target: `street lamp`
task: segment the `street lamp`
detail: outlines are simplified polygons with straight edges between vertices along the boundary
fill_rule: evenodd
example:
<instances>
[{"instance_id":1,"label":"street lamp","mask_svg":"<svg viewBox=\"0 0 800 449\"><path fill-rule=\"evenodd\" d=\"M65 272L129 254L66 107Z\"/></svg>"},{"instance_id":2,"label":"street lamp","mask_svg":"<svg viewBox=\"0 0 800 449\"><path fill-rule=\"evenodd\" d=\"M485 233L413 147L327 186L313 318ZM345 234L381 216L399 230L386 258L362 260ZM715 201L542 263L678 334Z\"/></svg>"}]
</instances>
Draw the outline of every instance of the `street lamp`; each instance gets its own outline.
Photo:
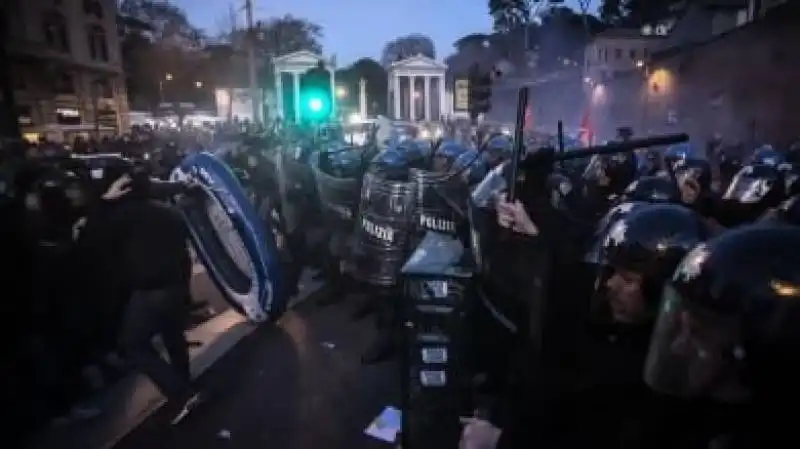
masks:
<instances>
[{"instance_id":1,"label":"street lamp","mask_svg":"<svg viewBox=\"0 0 800 449\"><path fill-rule=\"evenodd\" d=\"M346 88L339 86L341 87L337 87L336 92L337 99L338 98L343 98L347 96L347 92Z\"/></svg>"},{"instance_id":2,"label":"street lamp","mask_svg":"<svg viewBox=\"0 0 800 449\"><path fill-rule=\"evenodd\" d=\"M203 83L200 81L196 81L195 83L195 87L198 88L198 89L203 87Z\"/></svg>"},{"instance_id":3,"label":"street lamp","mask_svg":"<svg viewBox=\"0 0 800 449\"><path fill-rule=\"evenodd\" d=\"M170 81L174 80L173 79L173 75L170 73L166 73L165 76L165 80Z\"/></svg>"}]
</instances>

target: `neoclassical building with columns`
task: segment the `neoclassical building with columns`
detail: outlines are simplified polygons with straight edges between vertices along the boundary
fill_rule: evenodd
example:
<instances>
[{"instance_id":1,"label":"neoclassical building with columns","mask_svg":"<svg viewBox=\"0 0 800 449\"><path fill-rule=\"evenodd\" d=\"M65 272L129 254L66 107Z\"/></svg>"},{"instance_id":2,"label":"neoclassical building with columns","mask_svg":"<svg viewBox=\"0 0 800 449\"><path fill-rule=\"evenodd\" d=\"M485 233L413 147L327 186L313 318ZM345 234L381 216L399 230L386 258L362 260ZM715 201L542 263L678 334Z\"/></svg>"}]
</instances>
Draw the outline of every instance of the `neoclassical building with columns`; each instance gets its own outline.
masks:
<instances>
[{"instance_id":1,"label":"neoclassical building with columns","mask_svg":"<svg viewBox=\"0 0 800 449\"><path fill-rule=\"evenodd\" d=\"M310 69L316 67L321 63L330 71L330 88L332 93L336 93L336 67L334 61L309 51L299 51L274 58L273 62L276 98L276 117L289 122L300 122L301 118L300 89L300 77ZM336 118L336 100L331 103L331 116Z\"/></svg>"},{"instance_id":2,"label":"neoclassical building with columns","mask_svg":"<svg viewBox=\"0 0 800 449\"><path fill-rule=\"evenodd\" d=\"M442 116L448 114L445 80L447 66L420 54L393 63L388 69L388 98L389 112L395 120L420 121L439 121Z\"/></svg>"}]
</instances>

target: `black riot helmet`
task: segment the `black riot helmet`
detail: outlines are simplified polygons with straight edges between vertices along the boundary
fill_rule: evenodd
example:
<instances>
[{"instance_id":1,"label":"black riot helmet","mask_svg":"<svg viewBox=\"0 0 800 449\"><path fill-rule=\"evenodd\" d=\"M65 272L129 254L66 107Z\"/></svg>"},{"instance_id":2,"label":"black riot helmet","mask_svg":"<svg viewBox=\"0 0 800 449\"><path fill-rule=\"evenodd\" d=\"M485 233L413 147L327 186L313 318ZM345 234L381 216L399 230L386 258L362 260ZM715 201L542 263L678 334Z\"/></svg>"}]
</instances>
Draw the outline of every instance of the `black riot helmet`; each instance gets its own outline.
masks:
<instances>
[{"instance_id":1,"label":"black riot helmet","mask_svg":"<svg viewBox=\"0 0 800 449\"><path fill-rule=\"evenodd\" d=\"M800 253L800 228L784 225L752 225L726 232L697 247L685 257L663 290L661 307L644 371L645 383L658 392L689 397L712 399L728 403L749 402L753 397L769 403L788 394L791 405L796 403L800 374Z\"/></svg>"},{"instance_id":2,"label":"black riot helmet","mask_svg":"<svg viewBox=\"0 0 800 449\"><path fill-rule=\"evenodd\" d=\"M611 208L599 222L595 229L594 235L591 241L591 245L584 257L584 262L591 264L598 265L604 263L603 247L606 235L611 227L619 220L636 210L646 205L648 203L640 202L623 202Z\"/></svg>"},{"instance_id":3,"label":"black riot helmet","mask_svg":"<svg viewBox=\"0 0 800 449\"><path fill-rule=\"evenodd\" d=\"M588 183L609 190L609 193L616 193L621 191L632 182L636 175L638 166L635 154L630 152L624 152L608 155L593 155L583 174L583 178Z\"/></svg>"},{"instance_id":4,"label":"black riot helmet","mask_svg":"<svg viewBox=\"0 0 800 449\"><path fill-rule=\"evenodd\" d=\"M629 184L625 189L622 195L622 201L629 201L655 203L679 203L681 200L680 192L677 184L673 178L657 176L643 176Z\"/></svg>"},{"instance_id":5,"label":"black riot helmet","mask_svg":"<svg viewBox=\"0 0 800 449\"><path fill-rule=\"evenodd\" d=\"M734 177L723 196L721 222L725 226L733 226L754 221L770 208L778 206L785 198L785 187L783 183L783 177L775 166L765 165L746 165Z\"/></svg>"},{"instance_id":6,"label":"black riot helmet","mask_svg":"<svg viewBox=\"0 0 800 449\"><path fill-rule=\"evenodd\" d=\"M623 272L635 273L641 278L640 289L645 301L646 314L651 317L656 310L655 301L664 282L672 273L685 254L708 237L709 232L701 217L692 210L678 204L647 204L617 220L609 229L604 238L602 249L602 263L615 272Z\"/></svg>"}]
</instances>

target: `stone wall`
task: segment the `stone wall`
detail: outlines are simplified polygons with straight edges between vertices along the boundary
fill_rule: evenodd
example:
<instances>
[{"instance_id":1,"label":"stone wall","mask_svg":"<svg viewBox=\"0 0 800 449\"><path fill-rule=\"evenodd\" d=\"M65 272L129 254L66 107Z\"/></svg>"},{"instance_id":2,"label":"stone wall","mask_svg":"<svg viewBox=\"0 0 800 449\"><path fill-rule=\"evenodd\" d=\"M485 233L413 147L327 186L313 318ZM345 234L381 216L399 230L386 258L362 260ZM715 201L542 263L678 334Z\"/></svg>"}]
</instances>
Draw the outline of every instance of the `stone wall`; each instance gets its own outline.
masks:
<instances>
[{"instance_id":1,"label":"stone wall","mask_svg":"<svg viewBox=\"0 0 800 449\"><path fill-rule=\"evenodd\" d=\"M727 140L748 142L755 141L783 144L800 137L800 54L800 29L797 25L800 9L788 7L778 8L765 18L719 36L705 43L659 55L647 68L608 81L604 98L593 103L600 128L626 125L631 126L639 133L687 131L698 143L717 133ZM601 134L606 134L611 130L601 129Z\"/></svg>"}]
</instances>

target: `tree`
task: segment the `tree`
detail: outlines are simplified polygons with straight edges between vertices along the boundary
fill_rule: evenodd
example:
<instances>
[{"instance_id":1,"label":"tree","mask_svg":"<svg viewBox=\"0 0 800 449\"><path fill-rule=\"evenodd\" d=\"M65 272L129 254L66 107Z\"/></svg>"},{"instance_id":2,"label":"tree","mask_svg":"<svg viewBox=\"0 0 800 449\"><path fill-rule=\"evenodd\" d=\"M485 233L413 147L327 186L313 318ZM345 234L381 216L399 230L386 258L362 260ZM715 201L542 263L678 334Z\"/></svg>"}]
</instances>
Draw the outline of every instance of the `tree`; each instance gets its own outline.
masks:
<instances>
[{"instance_id":1,"label":"tree","mask_svg":"<svg viewBox=\"0 0 800 449\"><path fill-rule=\"evenodd\" d=\"M303 50L321 54L323 49L321 42L323 35L322 27L305 19L299 18L289 15L257 23L256 27L257 47L262 54L272 57L279 56Z\"/></svg>"},{"instance_id":2,"label":"tree","mask_svg":"<svg viewBox=\"0 0 800 449\"><path fill-rule=\"evenodd\" d=\"M489 12L493 19L494 25L494 30L497 32L505 33L524 24L529 22L531 15L531 9L528 0L489 0L488 4Z\"/></svg>"},{"instance_id":3,"label":"tree","mask_svg":"<svg viewBox=\"0 0 800 449\"><path fill-rule=\"evenodd\" d=\"M681 0L603 0L600 6L600 16L603 21L614 26L629 27L633 27L637 28L646 25L654 25L670 17L675 9L685 3Z\"/></svg>"},{"instance_id":4,"label":"tree","mask_svg":"<svg viewBox=\"0 0 800 449\"><path fill-rule=\"evenodd\" d=\"M604 28L604 24L592 15L578 13L567 7L553 7L540 15L540 24L536 29L536 40L540 50L538 56L538 64L541 69L564 69L564 59L578 67L578 61L582 60L584 48L592 36Z\"/></svg>"},{"instance_id":5,"label":"tree","mask_svg":"<svg viewBox=\"0 0 800 449\"><path fill-rule=\"evenodd\" d=\"M257 68L260 84L270 86L274 84L272 65L272 60L276 57L299 51L309 51L320 55L323 49L321 42L323 35L322 27L305 19L299 18L289 15L257 22L252 33L255 43ZM241 76L229 77L236 84L243 87L247 85L247 70L246 63L247 43L250 35L245 29L234 29L222 38L231 47L236 61L234 65Z\"/></svg>"},{"instance_id":6,"label":"tree","mask_svg":"<svg viewBox=\"0 0 800 449\"><path fill-rule=\"evenodd\" d=\"M163 44L177 45L189 48L200 49L204 40L203 31L191 24L185 12L180 8L168 2L149 0L122 0L119 10L123 14L134 18L149 25L151 29L150 33L154 41Z\"/></svg>"},{"instance_id":7,"label":"tree","mask_svg":"<svg viewBox=\"0 0 800 449\"><path fill-rule=\"evenodd\" d=\"M363 58L358 60L351 65L337 72L336 76L337 84L344 87L349 94L339 102L355 111L359 106L359 83L362 78L366 81L368 115L374 116L380 114L385 114L387 107L388 74L382 65L373 59L369 58Z\"/></svg>"},{"instance_id":8,"label":"tree","mask_svg":"<svg viewBox=\"0 0 800 449\"><path fill-rule=\"evenodd\" d=\"M147 0L123 0L120 6L120 12L129 19L122 26L122 55L132 106L136 108L150 109L155 107L161 102L190 101L199 102L208 98L206 90L197 88L198 82L204 84L202 72L204 68L204 58L203 47L205 40L202 31L191 24L186 15L181 9L169 3ZM144 26L130 26L131 18Z\"/></svg>"},{"instance_id":9,"label":"tree","mask_svg":"<svg viewBox=\"0 0 800 449\"><path fill-rule=\"evenodd\" d=\"M382 67L387 67L396 62L419 54L430 58L435 59L436 55L434 42L430 37L420 34L411 34L394 39L385 45L382 54L381 61Z\"/></svg>"}]
</instances>

